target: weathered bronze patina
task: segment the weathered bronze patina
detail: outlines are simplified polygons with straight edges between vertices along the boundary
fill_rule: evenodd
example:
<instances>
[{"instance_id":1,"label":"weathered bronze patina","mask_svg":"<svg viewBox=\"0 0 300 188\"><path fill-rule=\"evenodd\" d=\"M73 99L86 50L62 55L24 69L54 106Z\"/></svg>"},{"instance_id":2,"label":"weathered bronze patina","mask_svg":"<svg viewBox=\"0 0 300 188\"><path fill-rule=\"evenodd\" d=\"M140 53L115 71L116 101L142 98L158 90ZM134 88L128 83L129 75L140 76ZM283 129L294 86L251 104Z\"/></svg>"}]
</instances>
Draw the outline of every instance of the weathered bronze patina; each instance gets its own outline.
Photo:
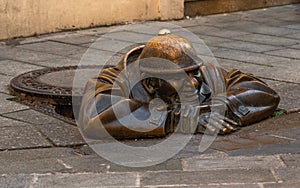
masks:
<instances>
[{"instance_id":1,"label":"weathered bronze patina","mask_svg":"<svg viewBox=\"0 0 300 188\"><path fill-rule=\"evenodd\" d=\"M94 139L99 139L103 137L104 127L113 137L123 138L160 137L174 132L176 130L183 133L198 132L202 132L208 130L213 133L219 130L221 134L231 133L240 127L245 126L264 119L270 116L276 109L279 103L280 98L276 92L269 87L263 81L252 75L247 74L235 69L228 72L221 68L209 63L203 62L197 56L191 44L185 39L170 33L167 33L156 36L144 45L135 48L129 51L117 65L113 67L105 68L97 78L90 79L86 86L80 113L80 124L86 137ZM128 82L128 78L122 73L129 65L137 60L142 60L150 57L165 59L170 61L180 69L160 66L155 66L155 62L148 62L140 65L141 77L151 75L142 79L131 91ZM158 113L159 116L152 118L149 108L151 100L159 98L168 104L162 108L167 108L167 113ZM200 106L211 108L211 100L217 100L219 104L227 106L225 114L220 114L209 109L202 112ZM178 101L178 97L175 92L181 90L189 101L186 106L182 106ZM190 79L188 82L176 79L176 74L183 71L186 73ZM131 115L144 119L149 119L143 124L138 124L128 117ZM168 75L168 83L155 77L160 74ZM224 81L225 97L220 88L219 83L220 79ZM157 128L150 131L134 131L137 130L146 130L154 124ZM121 122L118 117L123 117ZM191 128L196 124L197 128ZM197 107L197 102L201 105ZM118 82L117 86L113 84ZM101 121L102 126L98 123Z\"/></svg>"},{"instance_id":2,"label":"weathered bronze patina","mask_svg":"<svg viewBox=\"0 0 300 188\"><path fill-rule=\"evenodd\" d=\"M208 131L212 133L216 132L223 134L231 133L239 128L267 118L276 110L280 100L278 94L258 78L235 69L228 72L218 66L205 62L198 58L192 44L185 39L164 30L161 34L153 38L145 44L134 48L128 51L116 66L104 67L96 66L47 68L23 74L15 78L11 82L12 93L18 96L19 101L37 110L75 125L74 117L79 117L79 122L86 137L94 139L101 139L105 128L108 133L117 138L161 137L174 132L191 133ZM72 88L75 71L82 70L86 73L90 70L103 70L96 78L90 79L85 88ZM132 89L129 85L128 78L123 72L135 61L140 61L140 80ZM153 105L153 99L160 99L165 102L164 106L156 106L154 116L149 106ZM215 105L226 106L225 114L211 110ZM167 64L157 64L157 60L142 62L142 60L156 58L170 62L173 66ZM141 124L130 120L131 115L139 119L148 120ZM81 112L73 112L74 106L79 108ZM158 79L162 75L166 80ZM156 128L147 131L151 126ZM72 101L72 97L79 98ZM178 91L182 94L180 99ZM186 77L181 77L183 72ZM89 76L94 74L84 74ZM77 105L74 101L79 101Z\"/></svg>"}]
</instances>

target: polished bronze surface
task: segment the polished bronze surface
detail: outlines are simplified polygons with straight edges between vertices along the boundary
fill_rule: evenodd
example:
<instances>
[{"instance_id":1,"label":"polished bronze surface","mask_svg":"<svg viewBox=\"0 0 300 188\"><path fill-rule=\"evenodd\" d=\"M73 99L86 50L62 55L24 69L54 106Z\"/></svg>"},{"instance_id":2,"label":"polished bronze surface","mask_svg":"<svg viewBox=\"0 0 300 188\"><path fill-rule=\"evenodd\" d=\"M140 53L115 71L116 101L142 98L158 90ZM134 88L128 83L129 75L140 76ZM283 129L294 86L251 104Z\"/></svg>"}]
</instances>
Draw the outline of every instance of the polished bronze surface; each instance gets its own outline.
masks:
<instances>
[{"instance_id":1,"label":"polished bronze surface","mask_svg":"<svg viewBox=\"0 0 300 188\"><path fill-rule=\"evenodd\" d=\"M191 43L185 39L170 33L164 32L144 45L130 50L122 59L117 66L104 69L98 77L92 79L87 83L79 117L79 122L84 134L87 138L100 139L105 136L106 130L112 137L123 138L160 137L175 132L186 133L205 132L225 134L235 131L241 127L246 126L269 117L277 108L280 98L276 92L269 87L263 81L252 75L236 70L227 71L213 64L202 62L196 55ZM127 76L123 72L129 65L137 60L141 62L147 58L160 58L173 63L174 67L165 66L161 64L157 66L157 61L149 61L140 64L141 80L131 89ZM154 108L148 108L153 104L153 100L160 99L166 104L154 104ZM132 116L146 121L142 125L139 121L132 121ZM188 79L178 76L183 70L187 74ZM157 78L157 75L164 75L167 81ZM183 99L178 99L178 91L184 95ZM225 109L224 114L212 109Z\"/></svg>"},{"instance_id":2,"label":"polished bronze surface","mask_svg":"<svg viewBox=\"0 0 300 188\"><path fill-rule=\"evenodd\" d=\"M11 82L11 92L18 97L18 101L28 105L37 110L63 120L71 124L75 124L74 118L78 119L84 134L87 138L100 139L104 137L106 131L113 137L122 138L162 137L175 132L186 133L207 132L213 134L227 134L237 130L241 127L257 122L269 117L277 108L280 98L276 92L255 76L247 74L235 69L228 71L208 62L202 62L195 52L191 43L182 37L164 31L145 44L134 48L128 51L116 66L97 66L48 68L27 73L14 78ZM88 81L85 87L72 88L75 72L83 71L81 79ZM137 75L142 79L131 87L128 75ZM135 62L139 62L140 72L132 72L128 67ZM98 76L93 73L102 70ZM74 112L76 108L81 109ZM133 120L135 118L141 121Z\"/></svg>"}]
</instances>

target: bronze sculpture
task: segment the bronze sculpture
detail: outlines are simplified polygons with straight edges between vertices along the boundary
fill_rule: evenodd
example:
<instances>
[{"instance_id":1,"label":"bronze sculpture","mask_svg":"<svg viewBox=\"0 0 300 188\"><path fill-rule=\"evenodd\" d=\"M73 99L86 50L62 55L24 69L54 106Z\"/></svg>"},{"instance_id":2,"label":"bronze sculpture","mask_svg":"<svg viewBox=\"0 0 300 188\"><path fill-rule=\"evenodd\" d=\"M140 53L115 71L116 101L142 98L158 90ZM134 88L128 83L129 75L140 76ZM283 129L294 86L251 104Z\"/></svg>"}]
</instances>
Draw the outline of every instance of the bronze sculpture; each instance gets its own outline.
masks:
<instances>
[{"instance_id":1,"label":"bronze sculpture","mask_svg":"<svg viewBox=\"0 0 300 188\"><path fill-rule=\"evenodd\" d=\"M113 137L122 138L161 137L176 131L186 133L203 132L207 130L212 133L220 131L220 135L234 132L238 127L245 126L264 119L271 115L276 109L280 100L278 94L258 78L235 69L228 72L221 68L205 62L198 58L190 42L183 38L173 34L166 32L153 38L144 45L134 48L128 52L116 66L105 68L98 76L87 83L82 102L79 121L84 134L87 138L98 139L102 138L104 129ZM141 81L137 83L130 89L126 75L122 73L131 63L140 60ZM210 109L202 111L201 106L212 107L211 103L212 99L226 107L225 113L212 112ZM143 62L143 59L159 58L173 62L174 67L163 63L156 66L155 60ZM159 98L166 104L155 107L155 112L148 110L152 100ZM143 125L132 121L129 115L145 120ZM178 99L178 91L183 92L184 99ZM183 71L188 78L178 79ZM224 82L224 86L218 86L220 79ZM221 92L219 87L224 87L225 95ZM158 75L164 75L165 80L159 79ZM99 119L103 126L99 126Z\"/></svg>"}]
</instances>

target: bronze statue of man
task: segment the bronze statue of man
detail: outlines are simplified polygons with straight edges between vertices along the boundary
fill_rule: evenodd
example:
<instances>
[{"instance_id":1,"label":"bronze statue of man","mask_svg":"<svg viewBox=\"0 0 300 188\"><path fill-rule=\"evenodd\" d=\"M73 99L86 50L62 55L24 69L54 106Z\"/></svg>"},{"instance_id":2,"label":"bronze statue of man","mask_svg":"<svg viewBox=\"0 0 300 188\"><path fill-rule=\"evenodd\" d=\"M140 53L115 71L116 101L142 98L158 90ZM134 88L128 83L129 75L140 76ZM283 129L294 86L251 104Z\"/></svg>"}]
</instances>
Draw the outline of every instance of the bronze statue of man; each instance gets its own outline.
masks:
<instances>
[{"instance_id":1,"label":"bronze statue of man","mask_svg":"<svg viewBox=\"0 0 300 188\"><path fill-rule=\"evenodd\" d=\"M234 131L239 127L254 123L269 117L276 109L280 100L278 94L258 78L235 69L228 72L220 67L202 61L197 56L195 51L190 42L183 38L170 33L165 33L154 37L144 45L134 48L128 52L116 66L105 68L95 79L90 79L86 86L79 117L79 121L85 136L92 139L102 139L106 130L112 137L122 138L162 137L173 132L192 133L208 131L214 133L226 134ZM139 73L131 72L130 74L140 74L140 80L131 88L126 68L139 60ZM224 113L215 112L211 108L219 104L226 107ZM160 99L161 103L154 104L153 99Z\"/></svg>"}]
</instances>

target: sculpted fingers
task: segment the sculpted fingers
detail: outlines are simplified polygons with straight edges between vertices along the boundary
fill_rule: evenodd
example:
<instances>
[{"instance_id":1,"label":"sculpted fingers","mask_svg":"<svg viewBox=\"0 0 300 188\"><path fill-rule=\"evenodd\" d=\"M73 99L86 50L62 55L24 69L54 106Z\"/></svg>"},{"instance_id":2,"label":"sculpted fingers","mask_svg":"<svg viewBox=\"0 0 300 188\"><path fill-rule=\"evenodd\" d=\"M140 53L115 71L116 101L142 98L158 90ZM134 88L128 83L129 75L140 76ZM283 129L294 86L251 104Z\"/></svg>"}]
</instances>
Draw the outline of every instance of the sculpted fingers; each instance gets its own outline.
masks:
<instances>
[{"instance_id":1,"label":"sculpted fingers","mask_svg":"<svg viewBox=\"0 0 300 188\"><path fill-rule=\"evenodd\" d=\"M206 115L202 115L199 120L199 123L201 127L200 130L200 132L205 132L205 130L207 130L211 133L215 133L216 131L216 129L208 123L209 118L209 114L204 114ZM202 129L203 128L205 129Z\"/></svg>"},{"instance_id":2,"label":"sculpted fingers","mask_svg":"<svg viewBox=\"0 0 300 188\"><path fill-rule=\"evenodd\" d=\"M238 124L232 120L221 115L216 113L207 113L207 114L200 116L200 118L199 122L201 126L213 133L226 134L236 131L237 129L236 127Z\"/></svg>"},{"instance_id":3,"label":"sculpted fingers","mask_svg":"<svg viewBox=\"0 0 300 188\"><path fill-rule=\"evenodd\" d=\"M211 118L220 129L220 132L226 134L224 133L229 133L236 130L237 129L232 126L234 125L231 125L227 120L226 122L225 117L223 117L212 115Z\"/></svg>"},{"instance_id":4,"label":"sculpted fingers","mask_svg":"<svg viewBox=\"0 0 300 188\"><path fill-rule=\"evenodd\" d=\"M234 126L239 126L239 124L233 120L221 115L217 113L214 113L214 116L216 116L220 118L221 119L222 119L230 124Z\"/></svg>"}]
</instances>

